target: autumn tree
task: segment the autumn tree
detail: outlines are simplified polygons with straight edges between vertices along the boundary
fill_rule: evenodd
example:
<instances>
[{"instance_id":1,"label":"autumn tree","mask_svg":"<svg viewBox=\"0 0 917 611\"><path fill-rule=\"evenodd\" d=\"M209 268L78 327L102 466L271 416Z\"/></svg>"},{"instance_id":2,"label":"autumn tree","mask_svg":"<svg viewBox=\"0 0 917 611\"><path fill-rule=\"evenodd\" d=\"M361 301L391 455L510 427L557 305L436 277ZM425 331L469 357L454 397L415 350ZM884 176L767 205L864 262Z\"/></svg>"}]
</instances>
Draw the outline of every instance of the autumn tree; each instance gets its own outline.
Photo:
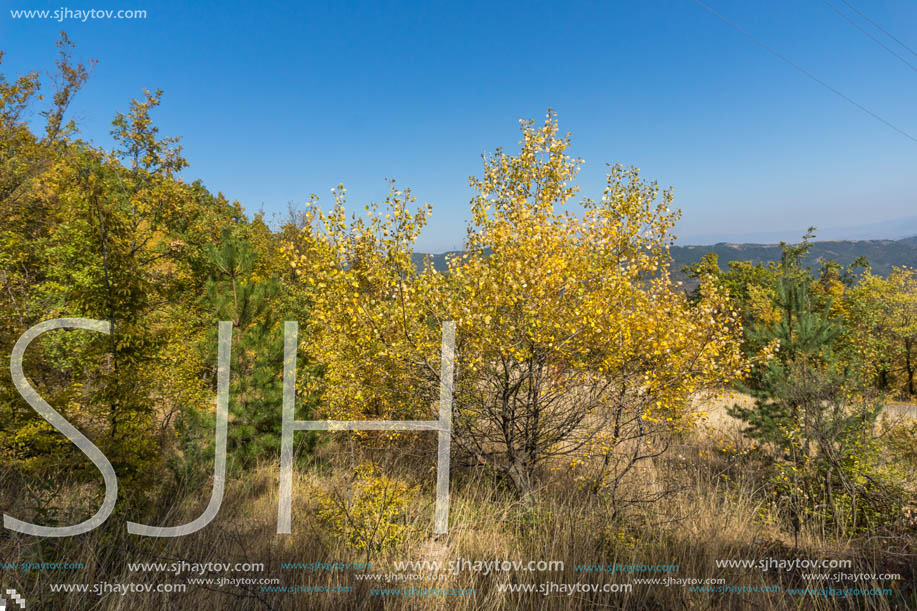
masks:
<instances>
[{"instance_id":1,"label":"autumn tree","mask_svg":"<svg viewBox=\"0 0 917 611\"><path fill-rule=\"evenodd\" d=\"M898 389L909 396L915 395L915 372L917 368L917 274L912 268L894 268L887 278L871 274L867 274L856 289L854 295L858 307L851 312L854 322L863 327L876 347L880 386L887 386L895 377L901 380Z\"/></svg>"},{"instance_id":2,"label":"autumn tree","mask_svg":"<svg viewBox=\"0 0 917 611\"><path fill-rule=\"evenodd\" d=\"M111 335L61 331L44 335L26 353L24 371L40 394L107 454L119 475L122 495L137 502L148 492L174 442L176 417L182 409L207 410L210 396L206 373L210 355L196 352L204 318L195 302L207 278L205 250L215 231L242 212L220 197L213 197L200 184L186 185L177 173L186 165L175 139L159 137L150 112L159 102L159 92L149 93L115 118L112 132L118 148L108 152L79 139L75 126L66 117L66 109L88 75L88 69L70 59L70 42L64 37L49 109L40 109L39 79L35 73L0 84L0 137L0 263L2 339L7 350L26 329L40 321L57 317L83 317L109 321ZM13 481L32 482L35 497L21 497L39 511L51 511L57 489L64 481L97 482L97 473L87 459L22 400L11 383L2 383L0 397L4 415L0 429L0 450ZM46 118L45 128L36 135L23 120L30 112Z\"/></svg>"},{"instance_id":3,"label":"autumn tree","mask_svg":"<svg viewBox=\"0 0 917 611\"><path fill-rule=\"evenodd\" d=\"M409 193L394 189L382 210L369 206L366 218L347 219L342 189L335 190L336 204L328 214L313 205L310 222L287 254L315 299L316 358L326 364L325 411L338 417L419 419L435 413L440 322L453 319L457 324L457 367L453 435L462 454L476 462L491 465L525 495L532 491L541 465L557 456L578 454L601 433L609 438L604 467L618 484L639 462L664 450L665 443L647 443L655 436L691 421L684 402L694 391L733 378L741 368L735 317L724 296L712 284L693 308L677 290L667 273L669 232L678 215L669 209L671 195L641 180L636 170L612 166L601 201L582 200L578 213L561 208L577 194L573 181L579 164L565 153L570 139L560 136L552 113L541 127L524 122L520 154L510 156L501 150L485 160L484 177L470 181L479 194L471 201L472 213L464 253L451 259L444 274L428 263L420 273L411 258L413 244L429 212L424 207L412 212Z\"/></svg>"},{"instance_id":4,"label":"autumn tree","mask_svg":"<svg viewBox=\"0 0 917 611\"><path fill-rule=\"evenodd\" d=\"M611 166L601 200L584 199L572 206L578 187L573 183L581 161L568 156L569 136L560 135L554 114L550 112L542 125L524 121L519 153L511 155L500 149L485 160L483 177L470 179L476 193L464 253L449 260L448 274L436 277L443 315L456 320L459 331L458 372L455 405L455 437L461 449L505 474L523 495L534 489L541 466L555 457L568 456L578 466L587 456L600 464L593 483L616 496L625 478L642 461L666 451L671 431L692 422L686 400L696 391L731 380L741 369L735 314L711 282L693 307L668 275L668 248L678 213L671 209L672 195L641 179L636 169Z\"/></svg>"},{"instance_id":5,"label":"autumn tree","mask_svg":"<svg viewBox=\"0 0 917 611\"><path fill-rule=\"evenodd\" d=\"M412 210L413 195L393 184L383 205L371 204L364 206L365 218L354 214L348 219L344 186L333 189L335 204L328 212L323 210L314 196L303 213L303 227L288 239L286 256L308 298L311 316L301 321L303 334L308 334L311 359L322 368L322 379L312 378L318 386L309 390L319 396L319 414L326 418L348 420L375 419L407 420L432 418L438 385L439 323L434 319L428 297L429 292L412 259L413 245L431 210L425 206ZM386 436L391 440L400 436L392 432Z\"/></svg>"}]
</instances>

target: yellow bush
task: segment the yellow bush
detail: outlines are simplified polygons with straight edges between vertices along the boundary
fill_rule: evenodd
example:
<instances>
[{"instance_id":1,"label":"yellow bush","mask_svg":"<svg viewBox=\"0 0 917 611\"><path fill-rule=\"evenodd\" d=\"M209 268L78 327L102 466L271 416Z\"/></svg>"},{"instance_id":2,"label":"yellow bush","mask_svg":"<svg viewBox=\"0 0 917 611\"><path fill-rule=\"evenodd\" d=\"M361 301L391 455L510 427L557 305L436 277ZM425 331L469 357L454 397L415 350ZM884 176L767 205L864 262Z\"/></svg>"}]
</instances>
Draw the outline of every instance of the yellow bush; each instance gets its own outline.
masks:
<instances>
[{"instance_id":1,"label":"yellow bush","mask_svg":"<svg viewBox=\"0 0 917 611\"><path fill-rule=\"evenodd\" d=\"M375 463L363 463L355 469L355 484L350 494L346 498L336 494L317 490L318 516L337 536L353 549L377 551L400 544L412 528L407 521L407 510L417 487L383 474Z\"/></svg>"}]
</instances>

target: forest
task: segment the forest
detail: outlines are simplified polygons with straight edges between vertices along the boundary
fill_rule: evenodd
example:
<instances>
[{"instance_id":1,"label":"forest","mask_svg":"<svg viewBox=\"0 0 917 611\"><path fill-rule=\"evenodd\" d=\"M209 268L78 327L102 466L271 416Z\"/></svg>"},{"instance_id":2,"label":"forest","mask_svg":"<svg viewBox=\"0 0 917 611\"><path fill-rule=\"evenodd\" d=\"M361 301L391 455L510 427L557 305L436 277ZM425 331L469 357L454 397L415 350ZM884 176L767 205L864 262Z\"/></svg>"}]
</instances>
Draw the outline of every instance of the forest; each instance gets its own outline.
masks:
<instances>
[{"instance_id":1,"label":"forest","mask_svg":"<svg viewBox=\"0 0 917 611\"><path fill-rule=\"evenodd\" d=\"M424 608L461 609L914 609L917 601L917 271L901 263L876 271L864 256L848 264L810 256L817 233L812 227L794 244L780 244L777 261L719 261L714 252L678 271L670 265L679 213L673 194L628 165L610 164L597 199L579 193L574 142L550 109L543 120L521 121L518 147L482 155L462 249L436 262L415 252L415 243L434 210L394 180L383 202L354 205L339 184L326 202L314 194L281 216L247 212L238 202L186 177L192 173L177 136L161 135L154 119L164 93L150 89L113 114L111 151L84 139L67 111L91 75L93 63L75 60L72 41L62 34L55 72L0 76L0 347L5 359L28 328L58 317L107 322L108 333L57 329L38 336L25 352L22 371L36 393L104 453L118 477L117 504L105 524L76 537L41 537L0 529L0 562L79 564L78 570L0 571L3 581L40 609L179 609L416 608L416 599L381 594L379 588L411 586L444 590L423 600ZM44 526L76 525L95 514L106 488L96 464L26 402L6 366L0 369L0 509L7 517ZM294 419L427 421L439 418L443 324L455 323L448 533L433 533L438 436L426 430L295 431L291 533L277 534L286 321L296 321ZM218 325L231 322L225 493L220 513L199 532L170 539L129 534L125 522L164 526L184 525L203 513L215 483ZM405 584L392 577L404 563L542 561L556 570L448 571ZM264 563L263 572L240 572L238 583L208 585L135 563ZM743 570L723 561L745 559L790 563L799 558L843 560L848 567L825 583L805 569ZM183 592L53 589L61 582L155 584L184 583ZM310 563L363 563L370 571L292 569ZM611 584L617 588L553 594L549 584ZM824 587L861 589L872 594L825 596ZM616 572L614 565L670 568ZM391 584L365 578L368 573L389 575Z\"/></svg>"}]
</instances>

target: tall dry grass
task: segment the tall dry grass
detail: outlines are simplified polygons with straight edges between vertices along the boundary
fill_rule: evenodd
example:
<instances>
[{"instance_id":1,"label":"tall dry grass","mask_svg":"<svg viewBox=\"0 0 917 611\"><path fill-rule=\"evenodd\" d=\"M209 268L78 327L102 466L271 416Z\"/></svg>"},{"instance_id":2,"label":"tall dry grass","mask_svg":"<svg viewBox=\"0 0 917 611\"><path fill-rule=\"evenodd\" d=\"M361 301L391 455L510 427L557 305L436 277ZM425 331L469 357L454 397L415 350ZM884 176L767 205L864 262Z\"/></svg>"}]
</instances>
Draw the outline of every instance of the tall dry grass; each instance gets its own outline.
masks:
<instances>
[{"instance_id":1,"label":"tall dry grass","mask_svg":"<svg viewBox=\"0 0 917 611\"><path fill-rule=\"evenodd\" d=\"M375 450L347 442L343 433L336 434L298 467L294 483L293 534L276 535L278 465L269 463L229 481L220 515L202 531L182 538L154 539L127 535L123 520L139 517L119 515L89 535L66 539L38 539L4 531L0 538L0 561L63 561L84 563L83 570L43 572L3 571L3 587L16 589L29 600L30 609L132 611L161 609L232 610L285 609L455 609L459 610L628 609L916 609L914 533L840 540L804 525L798 548L761 491L760 475L745 467L741 431L721 410L730 397L708 400L709 418L662 457L648 463L630 486L651 488L661 481L678 483L675 490L653 503L632 505L613 523L608 498L576 486L563 464L545 471L532 503L523 501L484 467L458 469L453 478L449 534L432 536L434 447ZM316 490L347 492L353 484L353 466L368 460L378 463L387 473L419 486L401 519L410 533L400 544L377 551L352 550L317 515ZM265 572L205 575L209 577L277 577L283 585L353 587L350 593L270 593L257 586L190 587L182 594L52 594L50 583L184 583L189 575L129 571L128 562L178 562L265 563ZM790 597L785 589L806 587L801 570L785 571L716 568L716 559L798 558L851 559L853 573L897 572L903 576L891 597ZM460 560L563 560L563 571L449 574L444 580L391 583L357 580L355 571L283 570L281 563L373 562L371 573L393 574L395 560ZM499 584L586 583L631 583L635 577L662 577L666 574L610 574L577 572L575 564L678 565L677 578L722 579L731 587L780 587L784 592L728 593L690 592L688 587L634 584L631 592L552 595L497 592ZM177 524L197 517L210 492L206 489L177 490L148 511L154 523ZM427 598L373 595L373 588L411 587L474 588L474 596L435 596ZM13 491L3 487L5 502ZM873 582L866 587L888 587Z\"/></svg>"}]
</instances>

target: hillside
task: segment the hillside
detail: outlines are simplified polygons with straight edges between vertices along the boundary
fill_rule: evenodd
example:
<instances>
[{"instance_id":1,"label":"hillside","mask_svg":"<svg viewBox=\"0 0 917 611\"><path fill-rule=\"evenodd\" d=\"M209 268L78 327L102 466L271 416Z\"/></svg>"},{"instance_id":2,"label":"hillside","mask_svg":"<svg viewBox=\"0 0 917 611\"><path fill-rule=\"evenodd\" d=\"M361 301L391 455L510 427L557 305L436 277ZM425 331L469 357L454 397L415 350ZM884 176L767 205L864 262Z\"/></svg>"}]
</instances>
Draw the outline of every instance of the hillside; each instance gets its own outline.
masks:
<instances>
[{"instance_id":1,"label":"hillside","mask_svg":"<svg viewBox=\"0 0 917 611\"><path fill-rule=\"evenodd\" d=\"M805 260L808 265L816 267L820 259L833 260L843 265L848 265L861 256L866 256L875 274L887 275L895 266L904 266L917 267L917 236L898 240L820 241L813 242L811 250ZM721 267L725 268L729 261L751 261L757 263L779 260L781 248L778 244L752 244L720 243L713 245L689 246L676 246L671 249L674 270L679 270L686 265L696 262L704 255L714 251L718 256Z\"/></svg>"},{"instance_id":2,"label":"hillside","mask_svg":"<svg viewBox=\"0 0 917 611\"><path fill-rule=\"evenodd\" d=\"M917 267L917 235L899 240L854 240L820 241L813 242L811 250L805 261L809 266L817 267L820 259L831 259L843 265L849 265L861 256L866 256L874 272L881 275L886 275L896 266ZM679 278L685 280L679 272L683 267L699 260L707 253L714 252L718 255L720 266L725 269L730 261L750 261L757 263L779 260L781 249L780 244L726 243L708 245L675 246L671 248L672 269ZM426 256L432 257L434 265L438 270L446 270L446 257L453 252L434 254L415 253L412 258L419 267Z\"/></svg>"}]
</instances>

